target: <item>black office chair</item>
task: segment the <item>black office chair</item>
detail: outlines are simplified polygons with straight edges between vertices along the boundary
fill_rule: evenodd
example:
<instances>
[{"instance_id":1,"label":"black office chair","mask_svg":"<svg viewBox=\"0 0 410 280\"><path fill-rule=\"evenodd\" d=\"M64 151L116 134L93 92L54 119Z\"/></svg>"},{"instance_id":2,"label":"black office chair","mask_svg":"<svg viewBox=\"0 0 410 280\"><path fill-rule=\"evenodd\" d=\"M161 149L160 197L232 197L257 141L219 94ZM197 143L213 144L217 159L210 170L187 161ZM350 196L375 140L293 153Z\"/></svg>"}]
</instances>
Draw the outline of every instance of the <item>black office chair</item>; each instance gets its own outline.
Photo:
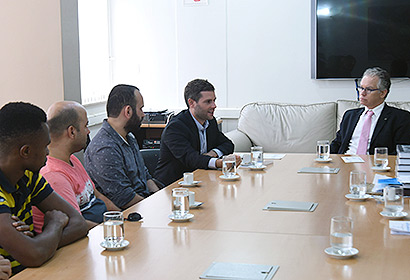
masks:
<instances>
[{"instance_id":1,"label":"black office chair","mask_svg":"<svg viewBox=\"0 0 410 280\"><path fill-rule=\"evenodd\" d=\"M150 174L153 176L157 165L160 153L160 149L158 148L156 149L141 149L140 151L144 160L146 166Z\"/></svg>"}]
</instances>

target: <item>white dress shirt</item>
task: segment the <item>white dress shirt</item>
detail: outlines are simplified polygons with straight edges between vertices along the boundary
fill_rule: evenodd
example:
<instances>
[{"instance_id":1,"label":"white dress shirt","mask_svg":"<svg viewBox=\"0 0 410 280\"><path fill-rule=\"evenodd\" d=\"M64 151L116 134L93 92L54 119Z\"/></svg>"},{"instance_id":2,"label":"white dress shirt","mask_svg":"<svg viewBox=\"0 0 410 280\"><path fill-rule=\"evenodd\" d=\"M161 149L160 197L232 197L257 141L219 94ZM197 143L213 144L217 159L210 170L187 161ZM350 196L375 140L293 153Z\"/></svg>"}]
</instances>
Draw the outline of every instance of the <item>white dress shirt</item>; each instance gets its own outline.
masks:
<instances>
[{"instance_id":1,"label":"white dress shirt","mask_svg":"<svg viewBox=\"0 0 410 280\"><path fill-rule=\"evenodd\" d=\"M369 154L369 151L368 151L374 130L385 104L385 102L383 102L383 103L372 109L368 109L366 106L365 109L361 115L352 135L349 146L348 151L347 149L346 154L356 154L363 126L367 111L370 110L374 113L371 120L371 125L368 142L367 149L367 153L365 154Z\"/></svg>"},{"instance_id":2,"label":"white dress shirt","mask_svg":"<svg viewBox=\"0 0 410 280\"><path fill-rule=\"evenodd\" d=\"M207 119L204 124L204 125L198 122L191 112L190 113L195 122L198 129L198 134L199 134L201 150L200 153L201 154L207 153L207 149L206 130L209 126L209 122ZM216 169L216 160L219 158L211 158L208 163L208 167L212 169ZM224 154L218 149L214 148L215 149L211 149L217 153L218 157L220 157Z\"/></svg>"}]
</instances>

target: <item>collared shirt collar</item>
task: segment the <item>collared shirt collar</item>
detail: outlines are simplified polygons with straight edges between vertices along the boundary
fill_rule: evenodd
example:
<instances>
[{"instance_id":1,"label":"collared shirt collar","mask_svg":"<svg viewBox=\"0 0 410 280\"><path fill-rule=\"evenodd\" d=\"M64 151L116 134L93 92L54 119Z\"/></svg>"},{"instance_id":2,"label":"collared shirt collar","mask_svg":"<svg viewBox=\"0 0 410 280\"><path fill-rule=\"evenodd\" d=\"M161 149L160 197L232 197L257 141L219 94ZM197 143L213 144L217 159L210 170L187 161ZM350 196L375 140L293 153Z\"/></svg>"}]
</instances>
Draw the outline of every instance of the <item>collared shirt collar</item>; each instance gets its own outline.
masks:
<instances>
[{"instance_id":1,"label":"collared shirt collar","mask_svg":"<svg viewBox=\"0 0 410 280\"><path fill-rule=\"evenodd\" d=\"M385 102L384 102L372 109L370 109L365 106L365 110L364 113L365 113L369 110L373 111L374 115L377 117L379 117L380 116L383 109L385 105Z\"/></svg>"},{"instance_id":2,"label":"collared shirt collar","mask_svg":"<svg viewBox=\"0 0 410 280\"><path fill-rule=\"evenodd\" d=\"M13 193L13 192L17 191L16 187L11 185L11 184L2 171L0 169L0 185L3 189L9 193Z\"/></svg>"},{"instance_id":3,"label":"collared shirt collar","mask_svg":"<svg viewBox=\"0 0 410 280\"><path fill-rule=\"evenodd\" d=\"M201 132L205 131L208 127L209 126L209 122L207 119L204 123L204 125L201 124L193 115L190 111L189 112L194 120L197 127L200 132Z\"/></svg>"},{"instance_id":4,"label":"collared shirt collar","mask_svg":"<svg viewBox=\"0 0 410 280\"><path fill-rule=\"evenodd\" d=\"M107 119L104 119L103 123L103 127L108 130L111 130L111 134L113 134L118 135L118 136L125 144L129 145L128 141L121 136L113 127L109 124ZM128 133L127 136L129 135Z\"/></svg>"}]
</instances>

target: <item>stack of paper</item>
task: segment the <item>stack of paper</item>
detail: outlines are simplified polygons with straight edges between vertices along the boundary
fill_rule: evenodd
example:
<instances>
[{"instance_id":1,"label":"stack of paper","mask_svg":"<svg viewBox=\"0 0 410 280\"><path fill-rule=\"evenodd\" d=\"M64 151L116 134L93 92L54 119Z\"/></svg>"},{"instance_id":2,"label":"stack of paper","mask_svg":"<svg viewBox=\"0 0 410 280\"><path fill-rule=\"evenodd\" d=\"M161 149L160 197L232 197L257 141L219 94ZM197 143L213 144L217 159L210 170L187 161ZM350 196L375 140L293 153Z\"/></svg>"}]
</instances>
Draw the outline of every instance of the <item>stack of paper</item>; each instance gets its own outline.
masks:
<instances>
[{"instance_id":1,"label":"stack of paper","mask_svg":"<svg viewBox=\"0 0 410 280\"><path fill-rule=\"evenodd\" d=\"M398 235L410 235L410 221L389 221L389 225L391 232L391 234Z\"/></svg>"},{"instance_id":2,"label":"stack of paper","mask_svg":"<svg viewBox=\"0 0 410 280\"><path fill-rule=\"evenodd\" d=\"M402 177L392 178L384 175L376 174L375 174L373 182L374 186L371 192L374 193L382 193L384 188L388 185L402 185L403 187L405 197L410 195L410 189L406 186L410 186L410 180L408 184Z\"/></svg>"},{"instance_id":3,"label":"stack of paper","mask_svg":"<svg viewBox=\"0 0 410 280\"><path fill-rule=\"evenodd\" d=\"M232 263L225 263L215 262L199 277L202 279L216 279L239 280L267 280L272 279L277 270L278 270L279 266L265 265L250 264Z\"/></svg>"},{"instance_id":4,"label":"stack of paper","mask_svg":"<svg viewBox=\"0 0 410 280\"><path fill-rule=\"evenodd\" d=\"M339 172L340 168L331 168L324 166L326 167L305 167L299 170L298 169L298 173L311 173L328 174L336 174Z\"/></svg>"},{"instance_id":5,"label":"stack of paper","mask_svg":"<svg viewBox=\"0 0 410 280\"><path fill-rule=\"evenodd\" d=\"M376 174L374 175L373 184L374 186L371 192L373 193L382 192L384 187L387 185L380 183L379 184L379 180L390 179L394 179L392 178L384 175Z\"/></svg>"},{"instance_id":6,"label":"stack of paper","mask_svg":"<svg viewBox=\"0 0 410 280\"><path fill-rule=\"evenodd\" d=\"M405 195L409 195L410 191L410 145L397 145L397 156L396 171L396 175L399 180L403 185Z\"/></svg>"},{"instance_id":7,"label":"stack of paper","mask_svg":"<svg viewBox=\"0 0 410 280\"><path fill-rule=\"evenodd\" d=\"M263 210L286 211L300 211L313 212L316 208L318 204L318 203L309 202L293 201L289 201L273 200L275 201L271 201L267 204L264 206Z\"/></svg>"}]
</instances>

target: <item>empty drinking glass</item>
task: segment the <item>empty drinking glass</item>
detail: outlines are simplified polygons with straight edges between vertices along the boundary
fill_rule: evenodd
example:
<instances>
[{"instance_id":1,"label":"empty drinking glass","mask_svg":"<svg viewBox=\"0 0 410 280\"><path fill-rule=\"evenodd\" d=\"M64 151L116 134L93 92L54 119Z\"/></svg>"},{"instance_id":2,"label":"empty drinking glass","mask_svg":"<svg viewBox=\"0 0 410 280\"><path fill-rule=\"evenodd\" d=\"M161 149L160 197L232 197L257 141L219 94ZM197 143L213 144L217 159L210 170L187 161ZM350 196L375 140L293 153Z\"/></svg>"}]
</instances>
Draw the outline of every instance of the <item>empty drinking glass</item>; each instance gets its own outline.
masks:
<instances>
[{"instance_id":1,"label":"empty drinking glass","mask_svg":"<svg viewBox=\"0 0 410 280\"><path fill-rule=\"evenodd\" d=\"M252 164L256 167L262 167L263 165L263 147L259 146L254 146L252 147L251 148L251 152Z\"/></svg>"},{"instance_id":2,"label":"empty drinking glass","mask_svg":"<svg viewBox=\"0 0 410 280\"><path fill-rule=\"evenodd\" d=\"M327 140L319 140L321 141L317 141L317 159L324 160L328 160L330 156L330 148L329 141Z\"/></svg>"},{"instance_id":3,"label":"empty drinking glass","mask_svg":"<svg viewBox=\"0 0 410 280\"><path fill-rule=\"evenodd\" d=\"M403 211L404 207L403 193L403 189L402 187L397 185L395 186L389 185L384 188L383 192L385 203L385 211L391 213L400 213Z\"/></svg>"},{"instance_id":4,"label":"empty drinking glass","mask_svg":"<svg viewBox=\"0 0 410 280\"><path fill-rule=\"evenodd\" d=\"M341 216L331 217L330 240L330 244L334 251L341 255L348 254L351 250L353 246L353 235L352 231L353 227L353 220L349 217Z\"/></svg>"},{"instance_id":5,"label":"empty drinking glass","mask_svg":"<svg viewBox=\"0 0 410 280\"><path fill-rule=\"evenodd\" d=\"M351 171L350 174L350 192L351 194L359 197L363 197L365 194L367 189L366 184L366 172L362 171Z\"/></svg>"},{"instance_id":6,"label":"empty drinking glass","mask_svg":"<svg viewBox=\"0 0 410 280\"><path fill-rule=\"evenodd\" d=\"M388 164L388 148L386 147L377 147L375 148L374 159L374 166L378 168L385 169L387 168Z\"/></svg>"},{"instance_id":7,"label":"empty drinking glass","mask_svg":"<svg viewBox=\"0 0 410 280\"><path fill-rule=\"evenodd\" d=\"M172 211L175 219L182 219L186 217L189 213L189 192L187 188L174 188L172 191Z\"/></svg>"},{"instance_id":8,"label":"empty drinking glass","mask_svg":"<svg viewBox=\"0 0 410 280\"><path fill-rule=\"evenodd\" d=\"M225 177L229 178L230 177L234 177L236 174L236 159L234 155L227 155L223 157L222 167L222 171Z\"/></svg>"},{"instance_id":9,"label":"empty drinking glass","mask_svg":"<svg viewBox=\"0 0 410 280\"><path fill-rule=\"evenodd\" d=\"M123 213L118 211L111 211L103 213L103 219L104 223L103 225L105 244L106 247L111 248L120 247L124 239L124 222Z\"/></svg>"}]
</instances>

